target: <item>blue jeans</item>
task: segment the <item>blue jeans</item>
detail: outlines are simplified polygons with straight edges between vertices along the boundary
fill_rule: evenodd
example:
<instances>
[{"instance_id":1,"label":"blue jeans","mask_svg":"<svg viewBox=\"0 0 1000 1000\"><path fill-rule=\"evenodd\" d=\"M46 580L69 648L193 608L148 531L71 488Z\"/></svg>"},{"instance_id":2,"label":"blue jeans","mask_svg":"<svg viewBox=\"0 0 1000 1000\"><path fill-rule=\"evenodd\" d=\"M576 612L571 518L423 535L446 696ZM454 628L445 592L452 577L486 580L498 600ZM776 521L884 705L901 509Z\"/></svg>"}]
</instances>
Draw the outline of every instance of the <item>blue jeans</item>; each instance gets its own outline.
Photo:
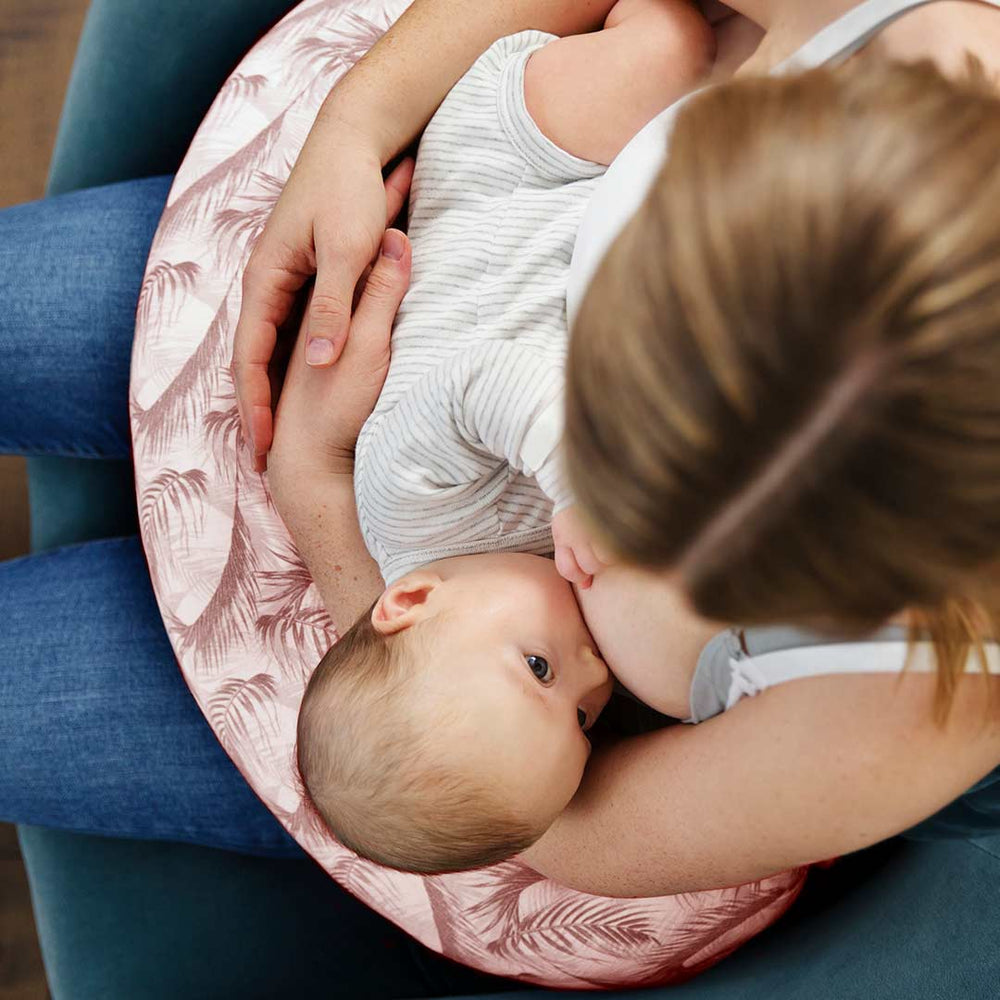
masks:
<instances>
[{"instance_id":1,"label":"blue jeans","mask_svg":"<svg viewBox=\"0 0 1000 1000\"><path fill-rule=\"evenodd\" d=\"M128 537L87 543L0 564L0 741L6 766L0 768L0 820L92 833L187 842L282 858L302 853L246 785L217 742L183 682L161 622L138 538ZM164 176L77 192L0 211L0 452L124 459L130 452L127 404L128 370L136 304L148 250L171 180ZM1000 828L1000 768L950 806L911 831L922 839L975 836Z\"/></svg>"},{"instance_id":2,"label":"blue jeans","mask_svg":"<svg viewBox=\"0 0 1000 1000\"><path fill-rule=\"evenodd\" d=\"M0 820L114 836L181 841L279 857L302 856L302 852L251 791L216 740L181 677L155 602L140 542L135 536L90 542L0 564ZM127 393L135 310L146 258L172 178L157 177L72 193L0 211L0 453L118 459L130 456Z\"/></svg>"}]
</instances>

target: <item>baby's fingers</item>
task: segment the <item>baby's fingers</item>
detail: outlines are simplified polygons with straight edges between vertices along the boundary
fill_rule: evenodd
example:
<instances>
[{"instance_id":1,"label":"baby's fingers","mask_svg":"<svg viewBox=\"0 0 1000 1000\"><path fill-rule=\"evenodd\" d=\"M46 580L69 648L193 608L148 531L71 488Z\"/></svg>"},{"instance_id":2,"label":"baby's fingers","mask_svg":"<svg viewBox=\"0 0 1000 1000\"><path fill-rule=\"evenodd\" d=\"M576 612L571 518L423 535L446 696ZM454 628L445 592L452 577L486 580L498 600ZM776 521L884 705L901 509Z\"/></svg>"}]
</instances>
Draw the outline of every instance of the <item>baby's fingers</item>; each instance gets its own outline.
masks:
<instances>
[{"instance_id":1,"label":"baby's fingers","mask_svg":"<svg viewBox=\"0 0 1000 1000\"><path fill-rule=\"evenodd\" d=\"M591 576L593 576L603 568L606 563L601 557L596 549L591 544L583 544L575 547L573 551L575 559L582 571Z\"/></svg>"},{"instance_id":2,"label":"baby's fingers","mask_svg":"<svg viewBox=\"0 0 1000 1000\"><path fill-rule=\"evenodd\" d=\"M557 570L561 576L569 582L585 590L591 586L593 579L592 574L585 572L578 562L573 549L567 546L557 546L555 552L555 562Z\"/></svg>"}]
</instances>

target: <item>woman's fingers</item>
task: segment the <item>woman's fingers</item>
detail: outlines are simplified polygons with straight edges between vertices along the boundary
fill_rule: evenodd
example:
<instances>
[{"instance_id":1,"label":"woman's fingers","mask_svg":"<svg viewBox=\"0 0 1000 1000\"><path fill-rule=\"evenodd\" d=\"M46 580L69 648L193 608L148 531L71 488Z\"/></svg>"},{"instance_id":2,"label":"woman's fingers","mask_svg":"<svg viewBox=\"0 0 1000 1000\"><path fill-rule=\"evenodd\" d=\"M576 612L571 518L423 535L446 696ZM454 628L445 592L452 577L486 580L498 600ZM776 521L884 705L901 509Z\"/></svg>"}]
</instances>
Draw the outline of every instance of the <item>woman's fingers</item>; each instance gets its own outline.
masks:
<instances>
[{"instance_id":1,"label":"woman's fingers","mask_svg":"<svg viewBox=\"0 0 1000 1000\"><path fill-rule=\"evenodd\" d=\"M389 366L391 331L396 312L408 286L411 261L410 245L402 233L392 230L383 236L383 252L376 258L353 318L350 336L339 361L333 368L316 371L301 364L301 358L293 358L283 391L283 407L279 419L285 445L305 435L294 447L320 455L328 467L351 464L358 435L378 400ZM290 436L290 427L298 428Z\"/></svg>"},{"instance_id":2,"label":"woman's fingers","mask_svg":"<svg viewBox=\"0 0 1000 1000\"><path fill-rule=\"evenodd\" d=\"M241 310L234 336L233 371L241 423L254 456L267 453L272 440L271 396L268 369L277 339L277 331L292 310L296 294L312 273L303 255L293 251L276 249L287 245L279 235L260 242L253 252L243 275Z\"/></svg>"},{"instance_id":3,"label":"woman's fingers","mask_svg":"<svg viewBox=\"0 0 1000 1000\"><path fill-rule=\"evenodd\" d=\"M381 361L387 360L389 340L395 317L409 284L412 255L409 240L400 230L389 229L384 234L380 253L369 274L355 312L352 327L352 336L345 352L345 361L358 366L359 373L374 368Z\"/></svg>"},{"instance_id":4,"label":"woman's fingers","mask_svg":"<svg viewBox=\"0 0 1000 1000\"><path fill-rule=\"evenodd\" d=\"M369 264L362 273L355 288L352 303L352 314L356 309L363 295L364 289L372 269L373 265Z\"/></svg>"},{"instance_id":5,"label":"woman's fingers","mask_svg":"<svg viewBox=\"0 0 1000 1000\"><path fill-rule=\"evenodd\" d=\"M566 580L584 590L589 589L593 581L593 576L582 569L577 560L573 549L568 546L563 545L555 547L555 562L558 573Z\"/></svg>"},{"instance_id":6,"label":"woman's fingers","mask_svg":"<svg viewBox=\"0 0 1000 1000\"><path fill-rule=\"evenodd\" d=\"M327 367L335 363L342 354L352 323L352 312L360 300L356 288L360 277L364 281L366 267L370 265L370 255L363 248L338 246L332 242L317 237L317 274L316 289L310 309L310 334L306 349L306 362L313 367ZM385 181L386 211L386 226L390 225L399 213L409 192L414 166L413 158L406 158L397 165Z\"/></svg>"},{"instance_id":7,"label":"woman's fingers","mask_svg":"<svg viewBox=\"0 0 1000 1000\"><path fill-rule=\"evenodd\" d=\"M373 287L369 295L365 284L356 292L359 276L366 277L377 249L376 234L341 212L332 211L332 230L298 213L282 212L280 201L248 263L243 280L243 300L235 334L233 364L239 412L257 467L262 467L273 439L272 405L274 401L269 372L278 339L278 331L291 314L302 286L315 274L316 280L304 328L307 332L305 360L312 367L327 368L340 357L351 328L353 311L367 301L369 314L379 315L379 304L386 299L386 288L393 288L387 330L407 284L404 280L398 299L395 294L400 264L395 260L394 279L383 269L384 287ZM399 214L408 194L414 167L412 157L402 160L384 181L386 226ZM372 207L384 183L376 173L376 187L360 204Z\"/></svg>"},{"instance_id":8,"label":"woman's fingers","mask_svg":"<svg viewBox=\"0 0 1000 1000\"><path fill-rule=\"evenodd\" d=\"M588 543L584 543L574 547L573 553L577 563L581 570L589 576L593 576L603 568L602 562L595 547Z\"/></svg>"},{"instance_id":9,"label":"woman's fingers","mask_svg":"<svg viewBox=\"0 0 1000 1000\"><path fill-rule=\"evenodd\" d=\"M321 368L330 366L338 360L346 343L351 323L351 309L355 287L374 251L362 245L348 245L333 239L325 239L316 234L316 282L313 297L308 311L309 335L305 350L305 358L308 366Z\"/></svg>"}]
</instances>

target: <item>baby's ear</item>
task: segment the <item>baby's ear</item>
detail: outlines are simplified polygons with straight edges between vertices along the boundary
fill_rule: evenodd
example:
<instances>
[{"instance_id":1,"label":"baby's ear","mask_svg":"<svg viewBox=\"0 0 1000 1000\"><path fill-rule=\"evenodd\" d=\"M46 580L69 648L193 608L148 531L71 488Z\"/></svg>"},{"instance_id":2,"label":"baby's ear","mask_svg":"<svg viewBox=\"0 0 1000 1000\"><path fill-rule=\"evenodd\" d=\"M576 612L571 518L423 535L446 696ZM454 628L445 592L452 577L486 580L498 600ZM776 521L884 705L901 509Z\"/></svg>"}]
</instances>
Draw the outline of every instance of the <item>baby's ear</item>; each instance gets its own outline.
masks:
<instances>
[{"instance_id":1,"label":"baby's ear","mask_svg":"<svg viewBox=\"0 0 1000 1000\"><path fill-rule=\"evenodd\" d=\"M435 574L422 571L417 571L405 576L388 587L374 605L371 618L374 629L381 635L389 635L398 633L429 617L428 598L441 582L441 578Z\"/></svg>"}]
</instances>

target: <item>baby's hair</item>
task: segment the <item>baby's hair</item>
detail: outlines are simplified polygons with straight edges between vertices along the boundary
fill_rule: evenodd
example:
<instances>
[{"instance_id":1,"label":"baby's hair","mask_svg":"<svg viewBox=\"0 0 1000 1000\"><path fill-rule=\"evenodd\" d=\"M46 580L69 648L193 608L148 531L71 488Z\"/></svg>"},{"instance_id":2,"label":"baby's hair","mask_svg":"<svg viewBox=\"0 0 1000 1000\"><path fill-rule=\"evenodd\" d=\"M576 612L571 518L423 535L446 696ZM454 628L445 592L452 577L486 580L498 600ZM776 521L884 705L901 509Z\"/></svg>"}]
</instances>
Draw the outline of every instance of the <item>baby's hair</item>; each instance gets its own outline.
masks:
<instances>
[{"instance_id":1,"label":"baby's hair","mask_svg":"<svg viewBox=\"0 0 1000 1000\"><path fill-rule=\"evenodd\" d=\"M772 78L749 78L711 89L688 104L678 117L667 160L639 213L624 230L595 275L573 333L568 363L566 461L579 503L620 556L651 568L673 568L697 611L712 619L742 623L792 622L865 632L905 608L938 650L939 710L947 707L970 650L1000 625L997 564L1000 545L1000 354L1000 98L976 65L964 79L948 79L931 63L900 64L862 54L843 66Z\"/></svg>"},{"instance_id":2,"label":"baby's hair","mask_svg":"<svg viewBox=\"0 0 1000 1000\"><path fill-rule=\"evenodd\" d=\"M504 860L530 846L543 832L515 813L496 788L461 769L461 755L450 754L446 734L461 707L429 698L419 690L419 651L434 623L419 624L395 635L381 635L372 624L373 605L326 654L310 679L299 714L297 738L298 768L313 804L339 842L361 856L391 868L427 874L474 869Z\"/></svg>"}]
</instances>

